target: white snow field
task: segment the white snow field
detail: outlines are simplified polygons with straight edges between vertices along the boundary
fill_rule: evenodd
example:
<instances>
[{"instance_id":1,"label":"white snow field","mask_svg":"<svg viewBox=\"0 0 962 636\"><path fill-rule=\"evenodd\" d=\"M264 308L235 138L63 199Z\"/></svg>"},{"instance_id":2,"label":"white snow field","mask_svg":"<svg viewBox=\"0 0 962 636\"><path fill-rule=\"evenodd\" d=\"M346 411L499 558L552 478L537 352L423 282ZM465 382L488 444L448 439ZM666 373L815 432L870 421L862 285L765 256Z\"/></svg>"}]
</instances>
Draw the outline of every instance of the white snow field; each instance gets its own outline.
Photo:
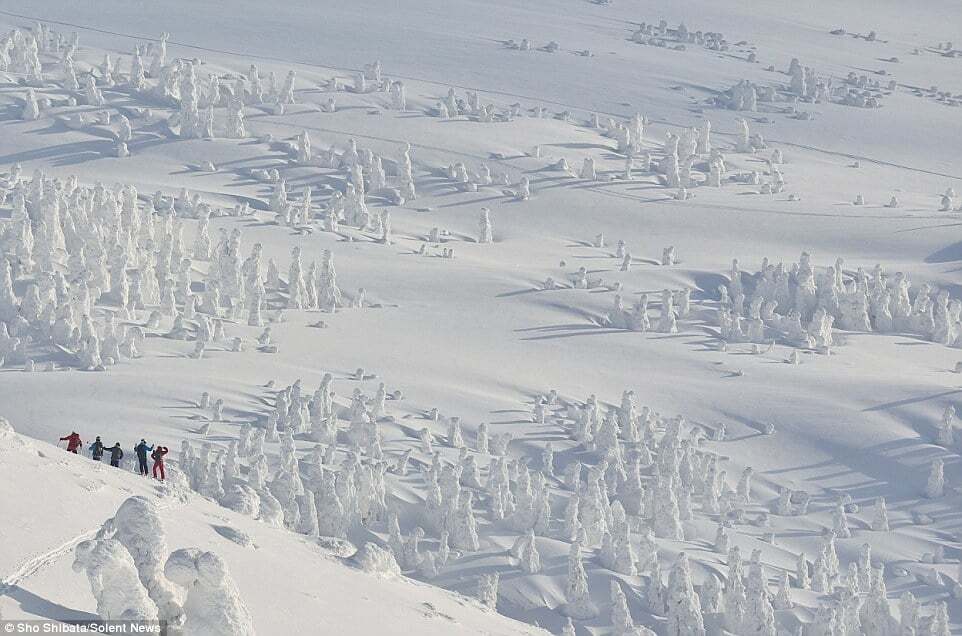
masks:
<instances>
[{"instance_id":1,"label":"white snow field","mask_svg":"<svg viewBox=\"0 0 962 636\"><path fill-rule=\"evenodd\" d=\"M177 614L182 634L534 634L939 635L962 632L962 436L955 430L962 342L962 56L958 2L811 2L488 1L215 3L36 0L0 4L0 413L17 433L0 431L0 618L67 620ZM167 539L148 559L123 542L121 517L160 519ZM119 470L53 446L72 431L125 450ZM169 448L166 483L137 476L133 446L141 439Z\"/></svg>"}]
</instances>

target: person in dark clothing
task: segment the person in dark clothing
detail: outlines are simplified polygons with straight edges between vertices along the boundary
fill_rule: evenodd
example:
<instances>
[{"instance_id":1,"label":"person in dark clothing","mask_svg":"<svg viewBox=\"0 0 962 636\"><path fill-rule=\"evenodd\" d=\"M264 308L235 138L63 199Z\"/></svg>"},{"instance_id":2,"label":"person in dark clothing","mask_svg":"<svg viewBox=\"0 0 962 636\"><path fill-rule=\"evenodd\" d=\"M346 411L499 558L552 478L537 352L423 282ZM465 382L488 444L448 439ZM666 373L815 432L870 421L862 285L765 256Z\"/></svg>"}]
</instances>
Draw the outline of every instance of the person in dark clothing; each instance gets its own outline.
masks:
<instances>
[{"instance_id":1,"label":"person in dark clothing","mask_svg":"<svg viewBox=\"0 0 962 636\"><path fill-rule=\"evenodd\" d=\"M143 438L138 445L133 448L137 456L139 465L139 473L144 476L148 476L149 474L147 459L148 455L155 447L147 445L146 441Z\"/></svg>"},{"instance_id":2,"label":"person in dark clothing","mask_svg":"<svg viewBox=\"0 0 962 636\"><path fill-rule=\"evenodd\" d=\"M100 437L98 436L93 444L92 443L88 450L89 450L91 454L91 458L95 461L101 461L102 457L103 457L105 448L102 442Z\"/></svg>"},{"instance_id":3,"label":"person in dark clothing","mask_svg":"<svg viewBox=\"0 0 962 636\"><path fill-rule=\"evenodd\" d=\"M65 437L60 438L60 441L67 441L67 451L76 454L78 453L78 449L82 447L83 444L79 434L74 431L69 435Z\"/></svg>"},{"instance_id":4,"label":"person in dark clothing","mask_svg":"<svg viewBox=\"0 0 962 636\"><path fill-rule=\"evenodd\" d=\"M165 481L164 461L164 457L168 452L168 448L163 446L158 446L151 455L151 457L154 461L153 466L153 477L158 479L158 471L160 481Z\"/></svg>"},{"instance_id":5,"label":"person in dark clothing","mask_svg":"<svg viewBox=\"0 0 962 636\"><path fill-rule=\"evenodd\" d=\"M110 465L113 467L119 467L124 454L122 450L119 441L114 446L108 449L108 451L110 454Z\"/></svg>"}]
</instances>

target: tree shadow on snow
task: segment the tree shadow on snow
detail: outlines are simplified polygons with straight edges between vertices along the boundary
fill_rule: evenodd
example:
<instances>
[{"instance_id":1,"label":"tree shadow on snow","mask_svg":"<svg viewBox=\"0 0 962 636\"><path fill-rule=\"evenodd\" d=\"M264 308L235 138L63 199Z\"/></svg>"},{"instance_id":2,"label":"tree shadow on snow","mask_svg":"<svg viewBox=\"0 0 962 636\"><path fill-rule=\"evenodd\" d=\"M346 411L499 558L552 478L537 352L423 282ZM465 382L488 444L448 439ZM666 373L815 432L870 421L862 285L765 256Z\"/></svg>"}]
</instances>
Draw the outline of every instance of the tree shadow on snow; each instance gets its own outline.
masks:
<instances>
[{"instance_id":1,"label":"tree shadow on snow","mask_svg":"<svg viewBox=\"0 0 962 636\"><path fill-rule=\"evenodd\" d=\"M41 597L19 586L15 586L6 590L4 595L18 602L20 607L25 613L51 620L72 624L87 623L101 620L98 615L66 607Z\"/></svg>"},{"instance_id":2,"label":"tree shadow on snow","mask_svg":"<svg viewBox=\"0 0 962 636\"><path fill-rule=\"evenodd\" d=\"M956 242L933 253L924 258L924 262L930 264L936 264L962 261L962 242Z\"/></svg>"}]
</instances>

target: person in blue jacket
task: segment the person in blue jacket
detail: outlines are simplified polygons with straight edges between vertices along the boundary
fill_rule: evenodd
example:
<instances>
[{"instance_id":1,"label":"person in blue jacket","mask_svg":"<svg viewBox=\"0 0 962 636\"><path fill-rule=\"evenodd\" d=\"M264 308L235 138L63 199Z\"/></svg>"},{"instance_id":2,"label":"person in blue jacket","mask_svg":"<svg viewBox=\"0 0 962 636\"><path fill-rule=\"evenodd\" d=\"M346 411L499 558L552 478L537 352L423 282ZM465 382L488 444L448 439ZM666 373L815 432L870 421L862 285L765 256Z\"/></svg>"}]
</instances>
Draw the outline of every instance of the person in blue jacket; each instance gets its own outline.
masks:
<instances>
[{"instance_id":1,"label":"person in blue jacket","mask_svg":"<svg viewBox=\"0 0 962 636\"><path fill-rule=\"evenodd\" d=\"M149 453L155 448L151 445L147 445L145 439L141 439L139 444L133 448L137 456L139 465L139 473L144 476L149 476L148 464L147 461Z\"/></svg>"},{"instance_id":2,"label":"person in blue jacket","mask_svg":"<svg viewBox=\"0 0 962 636\"><path fill-rule=\"evenodd\" d=\"M90 445L89 450L91 454L91 458L95 461L101 461L104 454L105 449L100 437L98 436L94 442Z\"/></svg>"}]
</instances>

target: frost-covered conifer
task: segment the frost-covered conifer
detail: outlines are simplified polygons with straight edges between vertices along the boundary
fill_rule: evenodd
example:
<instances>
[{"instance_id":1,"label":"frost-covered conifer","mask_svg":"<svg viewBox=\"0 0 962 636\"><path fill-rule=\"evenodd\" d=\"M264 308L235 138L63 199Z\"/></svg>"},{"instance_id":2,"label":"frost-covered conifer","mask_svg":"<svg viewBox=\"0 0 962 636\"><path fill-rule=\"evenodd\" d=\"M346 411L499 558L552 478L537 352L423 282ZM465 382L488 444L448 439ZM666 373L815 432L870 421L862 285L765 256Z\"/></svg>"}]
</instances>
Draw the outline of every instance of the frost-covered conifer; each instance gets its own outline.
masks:
<instances>
[{"instance_id":1,"label":"frost-covered conifer","mask_svg":"<svg viewBox=\"0 0 962 636\"><path fill-rule=\"evenodd\" d=\"M465 445L461 429L460 417L455 416L450 418L448 426L447 437L448 444L451 448L455 448L459 449L465 447Z\"/></svg>"},{"instance_id":2,"label":"frost-covered conifer","mask_svg":"<svg viewBox=\"0 0 962 636\"><path fill-rule=\"evenodd\" d=\"M791 489L782 487L779 492L779 497L776 503L775 510L776 514L784 516L788 516L792 514L793 510L792 506L791 497L792 492Z\"/></svg>"},{"instance_id":3,"label":"frost-covered conifer","mask_svg":"<svg viewBox=\"0 0 962 636\"><path fill-rule=\"evenodd\" d=\"M39 119L40 113L40 108L33 88L29 88L27 92L25 104L22 111L21 119L27 121L31 121Z\"/></svg>"},{"instance_id":4,"label":"frost-covered conifer","mask_svg":"<svg viewBox=\"0 0 962 636\"><path fill-rule=\"evenodd\" d=\"M658 331L664 333L677 333L677 327L674 306L674 301L673 296L670 290L663 290L662 295L661 312L658 325Z\"/></svg>"},{"instance_id":5,"label":"frost-covered conifer","mask_svg":"<svg viewBox=\"0 0 962 636\"><path fill-rule=\"evenodd\" d=\"M791 589L788 571L783 571L779 578L779 587L774 602L774 608L778 610L788 610L793 608L794 604L791 597Z\"/></svg>"},{"instance_id":6,"label":"frost-covered conifer","mask_svg":"<svg viewBox=\"0 0 962 636\"><path fill-rule=\"evenodd\" d=\"M947 405L944 411L938 431L937 444L948 448L954 446L954 421L956 413L953 405Z\"/></svg>"},{"instance_id":7,"label":"frost-covered conifer","mask_svg":"<svg viewBox=\"0 0 962 636\"><path fill-rule=\"evenodd\" d=\"M739 548L735 545L729 552L728 559L729 571L725 583L723 599L725 625L728 630L734 633L741 633L744 622L748 602L743 577L743 571Z\"/></svg>"},{"instance_id":8,"label":"frost-covered conifer","mask_svg":"<svg viewBox=\"0 0 962 636\"><path fill-rule=\"evenodd\" d=\"M129 82L132 88L136 91L140 91L144 90L145 84L146 71L139 46L134 51L131 63L131 68L129 78ZM77 90L75 88L70 90Z\"/></svg>"},{"instance_id":9,"label":"frost-covered conifer","mask_svg":"<svg viewBox=\"0 0 962 636\"><path fill-rule=\"evenodd\" d=\"M650 611L655 614L663 617L667 613L668 590L663 578L659 561L656 557L651 564L648 586L646 590L646 595Z\"/></svg>"},{"instance_id":10,"label":"frost-covered conifer","mask_svg":"<svg viewBox=\"0 0 962 636\"><path fill-rule=\"evenodd\" d=\"M875 502L874 511L874 515L872 523L872 530L882 532L886 532L890 529L885 497L878 497Z\"/></svg>"},{"instance_id":11,"label":"frost-covered conifer","mask_svg":"<svg viewBox=\"0 0 962 636\"><path fill-rule=\"evenodd\" d=\"M291 105L295 104L294 85L296 74L294 70L290 70L287 75L281 89L277 100L279 104L286 105Z\"/></svg>"},{"instance_id":12,"label":"frost-covered conifer","mask_svg":"<svg viewBox=\"0 0 962 636\"><path fill-rule=\"evenodd\" d=\"M392 101L392 105L396 110L405 111L406 109L406 90L402 81L394 81L390 83L389 91Z\"/></svg>"},{"instance_id":13,"label":"frost-covered conifer","mask_svg":"<svg viewBox=\"0 0 962 636\"><path fill-rule=\"evenodd\" d=\"M315 494L315 500L318 517L318 533L323 536L343 537L346 529L345 511L340 498L335 489L334 477L327 472L321 480L321 487Z\"/></svg>"},{"instance_id":14,"label":"frost-covered conifer","mask_svg":"<svg viewBox=\"0 0 962 636\"><path fill-rule=\"evenodd\" d=\"M519 559L521 570L528 574L536 574L540 572L542 568L541 558L537 548L535 535L533 529L529 529L526 535Z\"/></svg>"},{"instance_id":15,"label":"frost-covered conifer","mask_svg":"<svg viewBox=\"0 0 962 636\"><path fill-rule=\"evenodd\" d=\"M929 475L924 495L928 498L937 498L943 496L944 492L944 461L940 458L936 458L931 463Z\"/></svg>"},{"instance_id":16,"label":"frost-covered conifer","mask_svg":"<svg viewBox=\"0 0 962 636\"><path fill-rule=\"evenodd\" d=\"M825 558L825 564L827 572L827 576L832 579L838 576L840 572L839 558L837 553L836 542L836 536L834 532L830 531L823 537L822 544L822 553Z\"/></svg>"},{"instance_id":17,"label":"frost-covered conifer","mask_svg":"<svg viewBox=\"0 0 962 636\"><path fill-rule=\"evenodd\" d=\"M930 636L949 636L951 632L947 607L946 602L939 602L935 604L935 611L929 629Z\"/></svg>"},{"instance_id":18,"label":"frost-covered conifer","mask_svg":"<svg viewBox=\"0 0 962 636\"><path fill-rule=\"evenodd\" d=\"M93 75L88 75L85 82L84 91L84 97L88 105L95 106L102 106L106 103L100 90L96 85Z\"/></svg>"},{"instance_id":19,"label":"frost-covered conifer","mask_svg":"<svg viewBox=\"0 0 962 636\"><path fill-rule=\"evenodd\" d=\"M62 61L62 65L64 78L64 89L71 92L77 92L80 88L80 84L76 72L75 64L72 53L68 52L64 57Z\"/></svg>"},{"instance_id":20,"label":"frost-covered conifer","mask_svg":"<svg viewBox=\"0 0 962 636\"><path fill-rule=\"evenodd\" d=\"M848 523L847 514L843 503L838 503L833 512L833 532L836 537L843 538L849 538L851 534Z\"/></svg>"},{"instance_id":21,"label":"frost-covered conifer","mask_svg":"<svg viewBox=\"0 0 962 636\"><path fill-rule=\"evenodd\" d=\"M907 634L918 633L919 625L919 616L920 604L915 597L910 591L906 591L899 597L900 633Z\"/></svg>"},{"instance_id":22,"label":"frost-covered conifer","mask_svg":"<svg viewBox=\"0 0 962 636\"><path fill-rule=\"evenodd\" d=\"M760 559L760 553L757 549L752 556L746 593L747 605L743 621L743 634L757 636L776 636L776 627L773 607L769 599Z\"/></svg>"},{"instance_id":23,"label":"frost-covered conifer","mask_svg":"<svg viewBox=\"0 0 962 636\"><path fill-rule=\"evenodd\" d=\"M671 474L660 476L658 481L655 502L653 525L656 536L663 538L668 538L676 540L684 540L684 534L681 523L678 499Z\"/></svg>"},{"instance_id":24,"label":"frost-covered conifer","mask_svg":"<svg viewBox=\"0 0 962 636\"><path fill-rule=\"evenodd\" d=\"M625 594L617 580L610 581L611 613L612 631L615 636L632 636L636 633L634 628L634 624L630 614Z\"/></svg>"},{"instance_id":25,"label":"frost-covered conifer","mask_svg":"<svg viewBox=\"0 0 962 636\"><path fill-rule=\"evenodd\" d=\"M709 573L705 582L701 587L699 591L699 600L703 614L714 614L721 611L721 586L718 577L713 573Z\"/></svg>"},{"instance_id":26,"label":"frost-covered conifer","mask_svg":"<svg viewBox=\"0 0 962 636\"><path fill-rule=\"evenodd\" d=\"M247 137L244 112L244 104L241 98L235 97L229 97L227 104L227 112L226 137L234 139L241 139Z\"/></svg>"},{"instance_id":27,"label":"frost-covered conifer","mask_svg":"<svg viewBox=\"0 0 962 636\"><path fill-rule=\"evenodd\" d=\"M318 303L321 310L333 313L337 307L341 305L341 292L337 285L336 278L333 255L330 250L325 250L323 254L320 275L317 286L318 292Z\"/></svg>"},{"instance_id":28,"label":"frost-covered conifer","mask_svg":"<svg viewBox=\"0 0 962 636\"><path fill-rule=\"evenodd\" d=\"M586 157L581 170L579 174L579 178L585 180L597 180L597 176L594 159L590 157Z\"/></svg>"},{"instance_id":29,"label":"frost-covered conifer","mask_svg":"<svg viewBox=\"0 0 962 636\"><path fill-rule=\"evenodd\" d=\"M473 493L469 490L462 490L457 499L457 517L454 523L454 528L451 538L452 545L460 549L476 552L479 548L479 542L476 522L473 509Z\"/></svg>"},{"instance_id":30,"label":"frost-covered conifer","mask_svg":"<svg viewBox=\"0 0 962 636\"><path fill-rule=\"evenodd\" d=\"M700 600L692 585L690 567L687 556L683 551L679 556L669 576L668 593L668 608L666 626L666 633L672 636L701 636L705 634L705 628L701 608Z\"/></svg>"},{"instance_id":31,"label":"frost-covered conifer","mask_svg":"<svg viewBox=\"0 0 962 636\"><path fill-rule=\"evenodd\" d=\"M167 560L163 571L167 578L186 589L186 597L184 603L185 622L183 628L184 633L201 633L213 636L254 636L254 630L251 616L223 560L213 552L204 552L194 547L173 552Z\"/></svg>"},{"instance_id":32,"label":"frost-covered conifer","mask_svg":"<svg viewBox=\"0 0 962 636\"><path fill-rule=\"evenodd\" d=\"M97 603L97 613L102 620L145 621L157 620L157 609L138 579L136 566L131 556L119 541L108 538L83 541L75 547L75 557L72 565L74 572L84 572L87 576Z\"/></svg>"},{"instance_id":33,"label":"frost-covered conifer","mask_svg":"<svg viewBox=\"0 0 962 636\"><path fill-rule=\"evenodd\" d=\"M481 210L479 222L479 235L478 242L483 244L486 243L490 243L493 241L492 228L492 224L489 215L491 211L487 208L482 208Z\"/></svg>"},{"instance_id":34,"label":"frost-covered conifer","mask_svg":"<svg viewBox=\"0 0 962 636\"><path fill-rule=\"evenodd\" d=\"M311 141L308 133L305 129L297 138L297 161L302 164L307 164L311 162L312 158L312 154Z\"/></svg>"},{"instance_id":35,"label":"frost-covered conifer","mask_svg":"<svg viewBox=\"0 0 962 636\"><path fill-rule=\"evenodd\" d=\"M130 497L120 507L114 517L106 522L97 536L115 538L130 555L136 567L137 574L151 599L159 610L159 618L178 626L183 620L182 611L177 599L176 592L163 575L163 558L167 553L166 534L158 511L153 503L143 497Z\"/></svg>"},{"instance_id":36,"label":"frost-covered conifer","mask_svg":"<svg viewBox=\"0 0 962 636\"><path fill-rule=\"evenodd\" d=\"M478 597L482 604L491 610L496 611L500 578L499 572L488 574L482 574L478 582Z\"/></svg>"},{"instance_id":37,"label":"frost-covered conifer","mask_svg":"<svg viewBox=\"0 0 962 636\"><path fill-rule=\"evenodd\" d=\"M582 559L581 551L582 547L580 541L575 541L571 546L568 557L566 589L565 593L566 603L562 611L567 616L581 620L586 620L597 616L599 610L590 599L587 578Z\"/></svg>"},{"instance_id":38,"label":"frost-covered conifer","mask_svg":"<svg viewBox=\"0 0 962 636\"><path fill-rule=\"evenodd\" d=\"M809 589L810 585L809 570L808 563L803 552L798 554L796 561L796 576L795 585L800 589Z\"/></svg>"},{"instance_id":39,"label":"frost-covered conifer","mask_svg":"<svg viewBox=\"0 0 962 636\"><path fill-rule=\"evenodd\" d=\"M729 538L727 530L724 525L718 525L714 542L714 550L721 554L727 554L729 550Z\"/></svg>"},{"instance_id":40,"label":"frost-covered conifer","mask_svg":"<svg viewBox=\"0 0 962 636\"><path fill-rule=\"evenodd\" d=\"M859 612L863 634L870 636L883 636L893 633L895 622L892 616L889 602L886 596L886 590L882 568L878 568L873 571L871 586Z\"/></svg>"},{"instance_id":41,"label":"frost-covered conifer","mask_svg":"<svg viewBox=\"0 0 962 636\"><path fill-rule=\"evenodd\" d=\"M818 556L815 561L812 572L811 589L816 592L823 593L829 591L829 585L830 577L825 555L823 550Z\"/></svg>"}]
</instances>

